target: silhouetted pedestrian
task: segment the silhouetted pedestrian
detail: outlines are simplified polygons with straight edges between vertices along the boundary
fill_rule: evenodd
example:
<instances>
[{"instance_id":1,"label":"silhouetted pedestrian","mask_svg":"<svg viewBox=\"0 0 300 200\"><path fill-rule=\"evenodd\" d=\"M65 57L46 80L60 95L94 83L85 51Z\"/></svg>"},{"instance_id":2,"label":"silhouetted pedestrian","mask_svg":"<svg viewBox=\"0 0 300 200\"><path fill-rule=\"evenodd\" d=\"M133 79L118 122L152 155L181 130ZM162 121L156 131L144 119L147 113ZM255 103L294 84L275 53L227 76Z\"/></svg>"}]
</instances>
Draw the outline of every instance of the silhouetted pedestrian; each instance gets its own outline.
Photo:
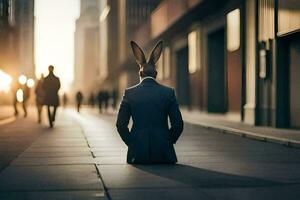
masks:
<instances>
[{"instance_id":1,"label":"silhouetted pedestrian","mask_svg":"<svg viewBox=\"0 0 300 200\"><path fill-rule=\"evenodd\" d=\"M82 92L78 91L76 94L76 99L77 107L77 111L79 114L81 106L83 100L83 96Z\"/></svg>"},{"instance_id":2,"label":"silhouetted pedestrian","mask_svg":"<svg viewBox=\"0 0 300 200\"><path fill-rule=\"evenodd\" d=\"M57 108L59 105L59 99L58 92L60 88L60 82L59 78L54 75L53 70L54 72L54 68L51 64L48 68L49 72L49 75L45 78L43 83L43 87L45 91L45 105L47 105L48 116L49 122L50 127L53 127L53 124L55 120L56 112ZM53 110L50 109L52 108Z\"/></svg>"},{"instance_id":3,"label":"silhouetted pedestrian","mask_svg":"<svg viewBox=\"0 0 300 200\"><path fill-rule=\"evenodd\" d=\"M38 81L36 85L35 91L36 99L36 104L38 116L38 123L41 123L42 108L44 104L45 92L43 86L44 77L42 73L41 75L41 77Z\"/></svg>"},{"instance_id":4,"label":"silhouetted pedestrian","mask_svg":"<svg viewBox=\"0 0 300 200\"><path fill-rule=\"evenodd\" d=\"M18 101L17 94L18 90L21 90L21 86L17 79L14 79L12 83L12 87L11 88L13 96L13 100L14 114L16 116L18 116L19 112L17 106L19 102Z\"/></svg>"},{"instance_id":5,"label":"silhouetted pedestrian","mask_svg":"<svg viewBox=\"0 0 300 200\"><path fill-rule=\"evenodd\" d=\"M23 96L22 98L22 102L21 102L24 113L24 116L26 119L27 115L27 103L30 96L30 89L27 85L26 83L22 85L21 84L21 88Z\"/></svg>"},{"instance_id":6,"label":"silhouetted pedestrian","mask_svg":"<svg viewBox=\"0 0 300 200\"><path fill-rule=\"evenodd\" d=\"M102 105L104 101L103 95L104 97L103 92L102 90L99 90L97 97L98 106L99 112L100 113L104 112L103 111L102 109Z\"/></svg>"},{"instance_id":7,"label":"silhouetted pedestrian","mask_svg":"<svg viewBox=\"0 0 300 200\"><path fill-rule=\"evenodd\" d=\"M105 111L107 114L108 109L110 96L108 91L106 90L104 90L103 93L103 99Z\"/></svg>"},{"instance_id":8,"label":"silhouetted pedestrian","mask_svg":"<svg viewBox=\"0 0 300 200\"><path fill-rule=\"evenodd\" d=\"M93 107L94 107L95 103L95 98L93 92L92 92L89 97L89 100L88 101L90 106Z\"/></svg>"},{"instance_id":9,"label":"silhouetted pedestrian","mask_svg":"<svg viewBox=\"0 0 300 200\"><path fill-rule=\"evenodd\" d=\"M177 162L177 159L173 145L177 141L183 130L183 121L175 94L174 89L161 85L155 80L157 75L156 67L155 65L159 58L162 51L162 40L155 47L152 51L149 60L147 61L143 52L134 41L131 44L136 60L140 67L140 71L139 73L141 80L140 84L130 88L126 89L121 103L116 125L119 133L122 139L128 147L127 162L131 164L141 164L164 163L168 163L172 164ZM130 132L128 125L131 117L133 120L133 127ZM170 119L171 126L169 129L168 118Z\"/></svg>"},{"instance_id":10,"label":"silhouetted pedestrian","mask_svg":"<svg viewBox=\"0 0 300 200\"><path fill-rule=\"evenodd\" d=\"M66 93L64 93L63 96L63 107L65 108L66 107L68 102L68 98Z\"/></svg>"},{"instance_id":11,"label":"silhouetted pedestrian","mask_svg":"<svg viewBox=\"0 0 300 200\"><path fill-rule=\"evenodd\" d=\"M112 104L112 108L115 109L116 109L117 105L118 94L118 90L116 88L114 89L113 90L111 94Z\"/></svg>"}]
</instances>

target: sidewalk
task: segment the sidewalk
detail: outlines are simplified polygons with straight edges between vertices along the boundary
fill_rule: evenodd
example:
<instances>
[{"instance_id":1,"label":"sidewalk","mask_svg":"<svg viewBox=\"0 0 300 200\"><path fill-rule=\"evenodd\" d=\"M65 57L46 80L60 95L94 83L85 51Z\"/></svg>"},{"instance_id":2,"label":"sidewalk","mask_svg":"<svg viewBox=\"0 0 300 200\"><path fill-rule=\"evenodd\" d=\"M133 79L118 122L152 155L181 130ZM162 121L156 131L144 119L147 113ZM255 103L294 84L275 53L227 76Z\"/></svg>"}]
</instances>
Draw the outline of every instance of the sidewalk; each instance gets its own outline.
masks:
<instances>
[{"instance_id":1,"label":"sidewalk","mask_svg":"<svg viewBox=\"0 0 300 200\"><path fill-rule=\"evenodd\" d=\"M204 112L193 111L189 111L182 108L182 114L185 122L196 125L198 125L205 128L212 129L219 131L222 133L233 134L248 138L262 141L275 143L285 145L292 147L300 148L300 130L284 129L268 127L256 126L249 125L239 121L239 117L234 115L230 115L224 116L216 114L208 114Z\"/></svg>"},{"instance_id":2,"label":"sidewalk","mask_svg":"<svg viewBox=\"0 0 300 200\"><path fill-rule=\"evenodd\" d=\"M116 114L99 114L97 110L83 109L79 114L72 108L58 110L56 122L53 129L48 128L46 117L41 125L36 123L35 115L30 114L28 119L19 118L14 122L0 127L1 144L3 163L0 173L0 199L16 199L45 200L49 199L106 200L177 200L181 199L196 200L221 200L225 199L236 200L252 200L283 199L298 200L300 195L300 149L288 148L278 145L249 140L229 134L221 134L215 131L186 123L184 132L175 146L178 160L178 165L127 165L126 160L127 148L121 139L115 128Z\"/></svg>"},{"instance_id":3,"label":"sidewalk","mask_svg":"<svg viewBox=\"0 0 300 200\"><path fill-rule=\"evenodd\" d=\"M11 122L15 120L13 107L12 106L0 105L0 125L3 125Z\"/></svg>"},{"instance_id":4,"label":"sidewalk","mask_svg":"<svg viewBox=\"0 0 300 200\"><path fill-rule=\"evenodd\" d=\"M0 199L10 200L11 199L15 200L28 199L34 200L71 199L77 199L92 200L96 199L103 200L107 199L104 192L102 183L87 141L85 136L77 122L72 119L64 110L59 109L55 126L53 129L48 128L47 120L44 113L43 124L37 124L34 110L30 110L30 114L28 118L18 118L15 122L1 126L0 132L0 136L3 140L1 144L1 157L3 161L3 165L0 169Z\"/></svg>"}]
</instances>

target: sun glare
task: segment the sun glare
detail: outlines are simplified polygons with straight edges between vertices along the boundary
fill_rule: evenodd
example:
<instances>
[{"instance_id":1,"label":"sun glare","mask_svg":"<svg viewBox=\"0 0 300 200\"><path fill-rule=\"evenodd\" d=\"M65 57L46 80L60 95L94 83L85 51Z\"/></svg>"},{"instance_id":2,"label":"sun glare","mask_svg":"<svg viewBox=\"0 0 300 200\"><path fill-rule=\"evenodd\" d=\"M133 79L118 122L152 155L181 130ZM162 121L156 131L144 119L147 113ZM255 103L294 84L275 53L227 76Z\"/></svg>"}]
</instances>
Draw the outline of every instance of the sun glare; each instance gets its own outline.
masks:
<instances>
[{"instance_id":1,"label":"sun glare","mask_svg":"<svg viewBox=\"0 0 300 200\"><path fill-rule=\"evenodd\" d=\"M78 17L80 12L80 0L35 0L35 54L36 72L35 70L36 77L40 77L42 73L47 77L48 71L48 66L52 64L55 68L54 72L61 80L63 90L68 90L71 85L74 78L74 41L75 21Z\"/></svg>"},{"instance_id":2,"label":"sun glare","mask_svg":"<svg viewBox=\"0 0 300 200\"><path fill-rule=\"evenodd\" d=\"M8 92L10 90L10 86L12 81L12 78L6 73L1 70L0 71L0 92Z\"/></svg>"}]
</instances>

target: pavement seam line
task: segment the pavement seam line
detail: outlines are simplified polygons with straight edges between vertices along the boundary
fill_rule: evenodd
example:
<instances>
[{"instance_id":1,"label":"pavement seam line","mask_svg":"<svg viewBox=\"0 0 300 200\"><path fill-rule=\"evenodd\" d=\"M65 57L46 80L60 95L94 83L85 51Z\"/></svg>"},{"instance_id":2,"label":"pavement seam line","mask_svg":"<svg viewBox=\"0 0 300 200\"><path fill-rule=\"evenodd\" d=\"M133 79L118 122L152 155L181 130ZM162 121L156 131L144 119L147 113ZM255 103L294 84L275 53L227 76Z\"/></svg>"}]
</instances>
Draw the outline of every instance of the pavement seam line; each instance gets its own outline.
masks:
<instances>
[{"instance_id":1,"label":"pavement seam line","mask_svg":"<svg viewBox=\"0 0 300 200\"><path fill-rule=\"evenodd\" d=\"M108 200L112 200L104 181L98 168L97 165L96 161L94 161L94 166L96 170L98 177L102 183L104 191L104 192L106 195ZM91 153L92 157L95 158L93 152L92 152L84 130L81 123L73 117L71 116L74 121L77 121L80 128L82 134L85 140L86 141Z\"/></svg>"},{"instance_id":2,"label":"pavement seam line","mask_svg":"<svg viewBox=\"0 0 300 200\"><path fill-rule=\"evenodd\" d=\"M95 166L98 176L101 181L103 185L104 191L107 196L108 200L112 200L112 199L109 193L108 188L105 183L100 172L99 167L98 169L97 164L95 164Z\"/></svg>"}]
</instances>

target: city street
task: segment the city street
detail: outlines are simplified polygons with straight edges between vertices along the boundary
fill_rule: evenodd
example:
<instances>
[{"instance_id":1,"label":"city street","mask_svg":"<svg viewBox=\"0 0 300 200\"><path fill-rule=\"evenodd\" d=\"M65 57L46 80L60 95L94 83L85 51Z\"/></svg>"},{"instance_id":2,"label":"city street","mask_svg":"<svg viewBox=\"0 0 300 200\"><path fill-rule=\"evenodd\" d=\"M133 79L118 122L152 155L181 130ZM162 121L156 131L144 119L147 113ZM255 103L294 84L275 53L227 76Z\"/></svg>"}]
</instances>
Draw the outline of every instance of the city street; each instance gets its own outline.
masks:
<instances>
[{"instance_id":1,"label":"city street","mask_svg":"<svg viewBox=\"0 0 300 200\"><path fill-rule=\"evenodd\" d=\"M145 199L226 199L230 200L257 199L289 199L300 199L300 150L275 144L252 140L233 135L225 134L186 123L182 137L175 146L179 162L175 165L138 165L134 166L126 164L126 149L115 129L115 114L107 114L99 115L96 110L85 109L79 114L73 109L59 109L54 129L49 129L46 124L38 125L31 110L29 119L20 118L13 122L0 126L0 199L6 200L11 199L80 199L84 200L93 199Z\"/></svg>"}]
</instances>

